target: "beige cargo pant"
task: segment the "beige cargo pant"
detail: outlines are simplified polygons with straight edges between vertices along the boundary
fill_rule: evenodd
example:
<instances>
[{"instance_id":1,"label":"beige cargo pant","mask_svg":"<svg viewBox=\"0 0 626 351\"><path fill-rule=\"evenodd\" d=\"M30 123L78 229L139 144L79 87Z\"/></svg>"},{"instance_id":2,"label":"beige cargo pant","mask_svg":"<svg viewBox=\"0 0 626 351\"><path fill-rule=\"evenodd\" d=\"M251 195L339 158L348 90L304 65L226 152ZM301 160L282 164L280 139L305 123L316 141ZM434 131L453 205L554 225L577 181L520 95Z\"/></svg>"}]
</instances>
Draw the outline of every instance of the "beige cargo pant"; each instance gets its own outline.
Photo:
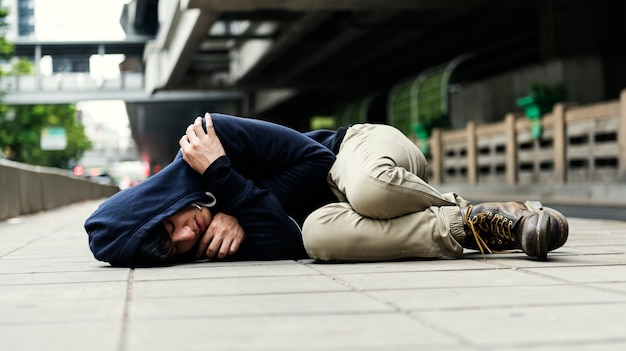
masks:
<instances>
[{"instance_id":1,"label":"beige cargo pant","mask_svg":"<svg viewBox=\"0 0 626 351\"><path fill-rule=\"evenodd\" d=\"M306 251L313 258L320 260L374 261L407 258L454 258L460 256L463 250L461 244L465 237L459 206L468 206L468 202L454 193L441 194L426 182L426 159L417 146L398 130L390 126L374 124L358 124L349 128L341 145L336 160L329 173L328 181L339 201L320 208L307 217L303 225L303 238Z\"/></svg>"}]
</instances>

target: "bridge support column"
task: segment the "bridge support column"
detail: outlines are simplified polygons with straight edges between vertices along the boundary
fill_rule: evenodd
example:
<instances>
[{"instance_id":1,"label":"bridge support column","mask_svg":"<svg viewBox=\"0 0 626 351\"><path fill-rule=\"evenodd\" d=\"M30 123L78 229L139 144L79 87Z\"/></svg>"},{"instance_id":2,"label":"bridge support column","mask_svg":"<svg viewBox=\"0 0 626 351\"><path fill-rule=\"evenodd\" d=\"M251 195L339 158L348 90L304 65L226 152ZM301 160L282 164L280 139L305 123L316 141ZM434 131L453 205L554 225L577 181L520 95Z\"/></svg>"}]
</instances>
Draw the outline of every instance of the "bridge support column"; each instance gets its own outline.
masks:
<instances>
[{"instance_id":1,"label":"bridge support column","mask_svg":"<svg viewBox=\"0 0 626 351\"><path fill-rule=\"evenodd\" d=\"M558 103L553 107L554 123L553 147L554 153L554 179L557 184L562 184L567 181L566 150L566 138L565 111L566 109L564 104Z\"/></svg>"},{"instance_id":2,"label":"bridge support column","mask_svg":"<svg viewBox=\"0 0 626 351\"><path fill-rule=\"evenodd\" d=\"M621 91L620 98L620 114L618 130L618 166L619 164L617 180L618 179L626 182L626 89Z\"/></svg>"},{"instance_id":3,"label":"bridge support column","mask_svg":"<svg viewBox=\"0 0 626 351\"><path fill-rule=\"evenodd\" d=\"M506 144L505 148L506 156L506 180L508 185L516 185L518 181L517 151L517 139L516 118L514 114L510 113L505 116L505 124Z\"/></svg>"},{"instance_id":4,"label":"bridge support column","mask_svg":"<svg viewBox=\"0 0 626 351\"><path fill-rule=\"evenodd\" d=\"M476 124L472 121L467 123L466 131L467 143L467 163L468 181L469 185L476 185L478 180L477 177L477 157Z\"/></svg>"}]
</instances>

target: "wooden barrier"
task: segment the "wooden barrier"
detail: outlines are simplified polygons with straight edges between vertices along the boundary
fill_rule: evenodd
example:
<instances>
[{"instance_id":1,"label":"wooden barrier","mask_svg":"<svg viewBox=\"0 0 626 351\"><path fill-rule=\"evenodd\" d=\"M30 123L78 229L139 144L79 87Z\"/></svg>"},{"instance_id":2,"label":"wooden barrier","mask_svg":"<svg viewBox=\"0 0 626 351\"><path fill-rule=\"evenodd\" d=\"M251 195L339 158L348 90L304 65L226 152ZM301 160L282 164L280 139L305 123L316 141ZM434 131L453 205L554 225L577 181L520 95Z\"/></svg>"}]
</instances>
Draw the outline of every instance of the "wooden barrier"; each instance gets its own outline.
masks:
<instances>
[{"instance_id":1,"label":"wooden barrier","mask_svg":"<svg viewBox=\"0 0 626 351\"><path fill-rule=\"evenodd\" d=\"M507 114L502 123L478 124L470 121L463 130L434 130L430 142L431 157L429 174L433 183L461 183L471 185L486 183L520 185L540 183L547 184L558 184L584 182L607 182L626 181L626 90L623 90L619 101L612 101L583 106L561 103L555 105L552 112L541 117L542 133L541 138L532 138L529 121L524 115Z\"/></svg>"}]
</instances>

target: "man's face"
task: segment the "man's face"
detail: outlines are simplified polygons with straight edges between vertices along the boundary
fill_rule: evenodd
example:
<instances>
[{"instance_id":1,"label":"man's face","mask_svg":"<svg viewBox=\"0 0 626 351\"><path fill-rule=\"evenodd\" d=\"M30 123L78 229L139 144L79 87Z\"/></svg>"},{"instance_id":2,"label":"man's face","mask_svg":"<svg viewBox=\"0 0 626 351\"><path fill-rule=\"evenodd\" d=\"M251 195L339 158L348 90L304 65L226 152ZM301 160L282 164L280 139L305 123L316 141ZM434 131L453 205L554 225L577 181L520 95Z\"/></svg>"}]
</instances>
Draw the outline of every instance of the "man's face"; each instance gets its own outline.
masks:
<instances>
[{"instance_id":1,"label":"man's face","mask_svg":"<svg viewBox=\"0 0 626 351\"><path fill-rule=\"evenodd\" d=\"M175 214L162 222L169 235L172 245L172 250L171 255L175 256L183 254L191 250L198 241L204 234L212 220L212 214L208 209L201 205L199 209L194 206L190 206Z\"/></svg>"}]
</instances>

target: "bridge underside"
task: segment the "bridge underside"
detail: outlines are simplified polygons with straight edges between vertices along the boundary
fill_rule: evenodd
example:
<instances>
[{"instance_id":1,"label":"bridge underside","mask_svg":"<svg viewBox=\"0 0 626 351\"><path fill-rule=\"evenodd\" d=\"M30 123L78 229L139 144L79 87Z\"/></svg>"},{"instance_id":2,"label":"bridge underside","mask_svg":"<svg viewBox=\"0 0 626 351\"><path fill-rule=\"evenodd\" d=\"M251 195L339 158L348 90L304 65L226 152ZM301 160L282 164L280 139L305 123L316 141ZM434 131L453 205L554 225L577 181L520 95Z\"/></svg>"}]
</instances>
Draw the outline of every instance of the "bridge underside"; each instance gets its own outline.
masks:
<instances>
[{"instance_id":1,"label":"bridge underside","mask_svg":"<svg viewBox=\"0 0 626 351\"><path fill-rule=\"evenodd\" d=\"M218 112L236 115L241 113L241 104L242 98L239 94L219 95L181 99L164 99L149 101L127 102L126 105L133 138L139 146L142 158L149 160L154 170L154 166L162 167L168 164L174 157L178 151L178 141L185 131L186 127L191 123L196 116L203 116L205 112Z\"/></svg>"},{"instance_id":2,"label":"bridge underside","mask_svg":"<svg viewBox=\"0 0 626 351\"><path fill-rule=\"evenodd\" d=\"M282 0L238 1L191 0L179 3L175 13L165 21L156 45L170 64L152 86L153 91L199 90L212 91L235 89L246 96L242 103L197 102L195 106L179 105L185 109L143 107L150 112L150 120L161 128L158 133L179 135L184 125L195 115L208 110L239 113L275 121L301 130L308 129L310 117L318 115L332 115L345 106L368 96L386 96L395 85L461 55L471 53L475 58L454 78L458 83L475 81L517 68L556 58L586 55L599 55L607 61L618 62L626 56L624 17L626 4L604 0L595 1L459 0L432 1L424 0L374 0L370 1L336 0L322 1ZM231 64L250 42L270 46L266 52L235 75ZM626 72L622 67L605 87L607 98L615 98L626 82ZM211 30L215 23L229 24L237 21L250 21L251 25L245 33L234 33L227 29L218 34ZM137 129L138 142L146 144L145 150L152 150L155 143L150 136L142 136L144 129ZM269 21L273 29L262 35L258 28ZM149 55L144 55L148 78L150 61ZM385 102L382 98L380 112L386 114ZM178 140L171 135L167 140ZM155 154L152 159L163 159Z\"/></svg>"}]
</instances>

